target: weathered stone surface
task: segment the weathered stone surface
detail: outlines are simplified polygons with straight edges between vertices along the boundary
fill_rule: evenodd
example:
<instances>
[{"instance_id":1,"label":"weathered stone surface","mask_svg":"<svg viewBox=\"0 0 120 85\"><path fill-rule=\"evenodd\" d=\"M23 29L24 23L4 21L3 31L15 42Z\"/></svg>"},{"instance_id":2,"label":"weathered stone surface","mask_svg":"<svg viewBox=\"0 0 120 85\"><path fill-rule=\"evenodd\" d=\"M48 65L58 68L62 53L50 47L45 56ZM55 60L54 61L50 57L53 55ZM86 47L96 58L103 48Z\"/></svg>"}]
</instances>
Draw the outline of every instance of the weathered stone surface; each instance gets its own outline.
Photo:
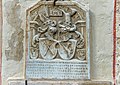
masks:
<instances>
[{"instance_id":1,"label":"weathered stone surface","mask_svg":"<svg viewBox=\"0 0 120 85\"><path fill-rule=\"evenodd\" d=\"M8 23L11 27L15 29L15 30L12 34L11 32L11 36L9 40L8 41L8 49L5 50L5 55L6 53L7 60L11 60L20 61L22 59L23 55L23 37L24 33L23 35L24 32L22 28L21 27L22 20L21 20L19 16L20 16L20 13L21 7L18 3L20 2L17 1L8 1L8 3L5 3L6 16L8 16L6 18ZM12 7L9 7L10 6Z\"/></svg>"},{"instance_id":2,"label":"weathered stone surface","mask_svg":"<svg viewBox=\"0 0 120 85\"><path fill-rule=\"evenodd\" d=\"M16 81L10 81L9 80L8 85L25 85L25 81L23 80L18 80Z\"/></svg>"},{"instance_id":3,"label":"weathered stone surface","mask_svg":"<svg viewBox=\"0 0 120 85\"><path fill-rule=\"evenodd\" d=\"M29 8L27 11L27 26L26 30L31 30L27 32L27 36L28 36L26 40L29 40L25 43L29 44L25 48L29 51L25 54L29 54L25 57L27 57L26 62L26 78L29 79L90 79L90 25L89 18L90 20L89 13L89 9L88 5L74 2L72 1L60 1L55 3L57 4L53 6L54 2L46 1L41 1Z\"/></svg>"},{"instance_id":4,"label":"weathered stone surface","mask_svg":"<svg viewBox=\"0 0 120 85\"><path fill-rule=\"evenodd\" d=\"M27 85L112 85L112 83L108 81L27 81ZM24 84L25 81L13 81L8 83L10 84L8 85L25 85L25 82Z\"/></svg>"}]
</instances>

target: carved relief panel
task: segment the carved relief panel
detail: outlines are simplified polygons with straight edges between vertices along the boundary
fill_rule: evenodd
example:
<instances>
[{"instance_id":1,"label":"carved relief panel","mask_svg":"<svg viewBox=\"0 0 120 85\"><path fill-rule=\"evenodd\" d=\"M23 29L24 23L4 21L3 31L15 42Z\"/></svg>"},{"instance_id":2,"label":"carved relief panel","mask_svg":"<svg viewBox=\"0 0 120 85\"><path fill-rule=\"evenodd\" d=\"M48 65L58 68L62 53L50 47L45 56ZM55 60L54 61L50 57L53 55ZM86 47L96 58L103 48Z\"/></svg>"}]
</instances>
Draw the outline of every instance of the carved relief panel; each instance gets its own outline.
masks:
<instances>
[{"instance_id":1,"label":"carved relief panel","mask_svg":"<svg viewBox=\"0 0 120 85\"><path fill-rule=\"evenodd\" d=\"M90 56L89 51L89 11L86 5L75 3L77 2L65 1L57 1L55 5L54 6L53 1L40 1L39 3L27 10L28 15L27 16L27 44L28 48L27 46L28 53L27 51L26 68L26 78L31 79L43 79L41 78L48 79L90 79L90 69L89 64L90 66L89 60Z\"/></svg>"}]
</instances>

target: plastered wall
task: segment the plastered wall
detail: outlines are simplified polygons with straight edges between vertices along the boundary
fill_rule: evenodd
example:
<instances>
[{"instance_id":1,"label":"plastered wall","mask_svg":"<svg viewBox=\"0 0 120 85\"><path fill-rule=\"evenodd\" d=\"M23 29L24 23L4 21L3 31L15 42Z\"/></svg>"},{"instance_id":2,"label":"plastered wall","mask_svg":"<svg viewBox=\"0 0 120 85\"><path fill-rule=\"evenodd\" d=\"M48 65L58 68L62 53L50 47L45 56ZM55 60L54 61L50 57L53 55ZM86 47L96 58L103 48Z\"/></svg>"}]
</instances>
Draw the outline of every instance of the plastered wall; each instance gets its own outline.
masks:
<instances>
[{"instance_id":1,"label":"plastered wall","mask_svg":"<svg viewBox=\"0 0 120 85\"><path fill-rule=\"evenodd\" d=\"M116 45L117 43L116 48L116 55L117 53L116 58L116 79L117 85L119 85L120 83L120 0L117 0L116 9L116 41L117 39Z\"/></svg>"},{"instance_id":2,"label":"plastered wall","mask_svg":"<svg viewBox=\"0 0 120 85\"><path fill-rule=\"evenodd\" d=\"M37 3L40 0L3 0L2 3L3 24L2 39L3 44L2 47L2 85L7 85L7 80L10 79L24 79L24 75L25 67L24 69L25 63L25 39L26 19L26 9L27 9ZM113 59L112 61L113 55L112 57L113 51L113 27L113 0L77 0L75 1L82 2L88 4L89 4L90 10L90 16L91 22L90 20L91 26L91 70L91 80L93 80L113 81L112 76L112 69L113 71L112 64Z\"/></svg>"}]
</instances>

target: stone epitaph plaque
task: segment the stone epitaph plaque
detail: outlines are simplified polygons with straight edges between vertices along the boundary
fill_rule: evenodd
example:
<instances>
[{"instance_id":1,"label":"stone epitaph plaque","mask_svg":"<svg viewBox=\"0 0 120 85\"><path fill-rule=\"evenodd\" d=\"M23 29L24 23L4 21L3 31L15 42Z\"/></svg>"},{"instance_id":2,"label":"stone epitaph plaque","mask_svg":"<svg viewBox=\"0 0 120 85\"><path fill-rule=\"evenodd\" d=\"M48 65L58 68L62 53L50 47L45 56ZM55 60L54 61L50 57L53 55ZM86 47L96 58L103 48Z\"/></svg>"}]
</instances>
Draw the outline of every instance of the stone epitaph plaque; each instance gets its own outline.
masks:
<instances>
[{"instance_id":1,"label":"stone epitaph plaque","mask_svg":"<svg viewBox=\"0 0 120 85\"><path fill-rule=\"evenodd\" d=\"M71 1L57 1L54 5L54 1L40 1L35 5L27 10L27 48L26 71L26 79L90 79L90 61L89 34L89 10L87 6L83 4L78 4L77 2Z\"/></svg>"}]
</instances>

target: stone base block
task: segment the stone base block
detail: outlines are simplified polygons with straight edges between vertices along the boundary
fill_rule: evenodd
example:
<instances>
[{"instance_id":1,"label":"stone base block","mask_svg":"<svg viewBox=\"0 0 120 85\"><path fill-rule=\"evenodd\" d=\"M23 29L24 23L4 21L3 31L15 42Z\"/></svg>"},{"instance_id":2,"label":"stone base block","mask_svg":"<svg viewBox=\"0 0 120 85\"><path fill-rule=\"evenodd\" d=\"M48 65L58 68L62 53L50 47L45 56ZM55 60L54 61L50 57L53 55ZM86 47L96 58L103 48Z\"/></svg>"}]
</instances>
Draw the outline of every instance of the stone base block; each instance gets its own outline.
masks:
<instances>
[{"instance_id":1,"label":"stone base block","mask_svg":"<svg viewBox=\"0 0 120 85\"><path fill-rule=\"evenodd\" d=\"M44 81L46 80L38 81L32 81L18 80L11 80L13 81L9 81L8 84L9 85L112 85L112 83L108 81L73 81L69 80L63 81L51 81L53 80L49 81Z\"/></svg>"}]
</instances>

